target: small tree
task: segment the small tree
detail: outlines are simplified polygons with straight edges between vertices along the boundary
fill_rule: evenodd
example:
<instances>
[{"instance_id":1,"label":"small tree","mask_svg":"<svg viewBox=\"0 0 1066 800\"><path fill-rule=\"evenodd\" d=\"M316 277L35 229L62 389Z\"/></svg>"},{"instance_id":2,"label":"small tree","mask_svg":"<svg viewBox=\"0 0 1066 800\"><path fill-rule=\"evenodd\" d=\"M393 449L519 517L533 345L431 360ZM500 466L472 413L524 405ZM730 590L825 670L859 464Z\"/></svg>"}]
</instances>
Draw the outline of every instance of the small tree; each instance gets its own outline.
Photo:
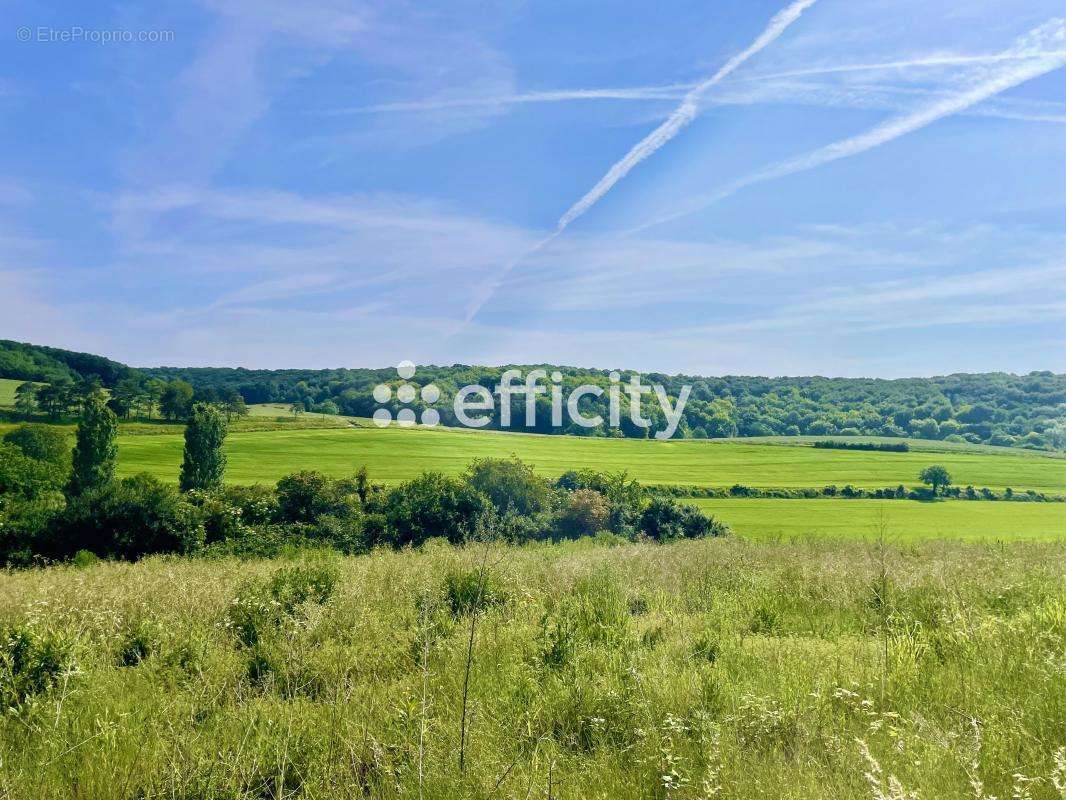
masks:
<instances>
[{"instance_id":1,"label":"small tree","mask_svg":"<svg viewBox=\"0 0 1066 800\"><path fill-rule=\"evenodd\" d=\"M107 484L113 479L117 454L116 438L117 422L115 415L107 406L107 397L101 392L96 392L86 399L77 431L71 475L67 492L72 498Z\"/></svg>"},{"instance_id":2,"label":"small tree","mask_svg":"<svg viewBox=\"0 0 1066 800\"><path fill-rule=\"evenodd\" d=\"M922 470L919 477L922 482L931 486L935 497L942 489L946 489L951 483L951 479L949 474L945 467L938 465L932 465Z\"/></svg>"},{"instance_id":3,"label":"small tree","mask_svg":"<svg viewBox=\"0 0 1066 800\"><path fill-rule=\"evenodd\" d=\"M203 403L194 406L186 427L184 453L179 482L181 491L214 489L221 485L224 475L226 463L226 457L222 450L227 430L226 421L218 409Z\"/></svg>"},{"instance_id":4,"label":"small tree","mask_svg":"<svg viewBox=\"0 0 1066 800\"><path fill-rule=\"evenodd\" d=\"M249 414L246 403L242 395L234 389L227 393L225 404L225 411L227 422L234 418L241 419Z\"/></svg>"},{"instance_id":5,"label":"small tree","mask_svg":"<svg viewBox=\"0 0 1066 800\"><path fill-rule=\"evenodd\" d=\"M290 410L294 417L297 417L305 411L305 406L303 402L295 402L291 404Z\"/></svg>"}]
</instances>

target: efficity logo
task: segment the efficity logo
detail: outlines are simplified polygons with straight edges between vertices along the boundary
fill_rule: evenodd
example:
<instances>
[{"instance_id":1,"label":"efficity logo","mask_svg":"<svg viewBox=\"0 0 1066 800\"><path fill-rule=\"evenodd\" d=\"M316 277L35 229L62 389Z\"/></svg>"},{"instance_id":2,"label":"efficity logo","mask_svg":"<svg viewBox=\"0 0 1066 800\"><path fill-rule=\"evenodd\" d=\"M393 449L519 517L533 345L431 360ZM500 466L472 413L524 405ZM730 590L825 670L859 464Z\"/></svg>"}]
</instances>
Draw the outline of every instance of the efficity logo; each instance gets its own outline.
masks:
<instances>
[{"instance_id":1,"label":"efficity logo","mask_svg":"<svg viewBox=\"0 0 1066 800\"><path fill-rule=\"evenodd\" d=\"M650 429L655 420L644 416L642 406L647 394L654 395L666 425L652 435L659 440L671 438L679 425L691 391L690 385L682 385L675 404L662 385L643 384L637 374L623 382L618 371L609 373L609 385L583 384L575 387L564 397L563 375L558 371L548 372L538 368L523 375L517 368L503 371L495 391L478 384L465 385L454 394L452 412L457 423L465 427L480 428L490 425L499 406L499 427L511 428L512 412L512 397L524 397L524 426L528 429L537 426L537 395L550 396L551 426L559 429L572 423L584 428L595 428L606 424L603 416L582 410L581 402L585 397L598 398L607 395L608 427L621 428L623 392L627 396L629 421L636 427ZM420 421L423 426L437 426L440 422L440 414L434 407L423 408L420 417L410 405L419 397L425 406L433 406L441 399L441 390L431 383L420 388L409 382L417 372L413 362L405 360L396 365L397 374L403 382L395 390L388 384L379 384L373 388L374 401L380 406L392 403L394 397L400 406L395 415L395 423L402 427L410 427ZM380 407L373 413L373 422L380 427L388 427L394 420L392 409Z\"/></svg>"},{"instance_id":2,"label":"efficity logo","mask_svg":"<svg viewBox=\"0 0 1066 800\"><path fill-rule=\"evenodd\" d=\"M397 402L405 406L413 402L416 396L420 396L423 403L432 406L440 399L440 389L431 383L419 389L408 381L416 374L416 368L412 361L403 360L397 366L397 374L405 382L398 386L395 393ZM396 423L402 427L410 427L416 423L417 417L414 409L404 406L396 412ZM392 387L386 384L379 384L374 387L372 395L379 406L391 402L393 395ZM387 408L378 408L373 415L373 422L380 427L388 427L393 420L392 412ZM437 426L440 421L439 412L432 408L427 408L422 411L420 422L426 426Z\"/></svg>"}]
</instances>

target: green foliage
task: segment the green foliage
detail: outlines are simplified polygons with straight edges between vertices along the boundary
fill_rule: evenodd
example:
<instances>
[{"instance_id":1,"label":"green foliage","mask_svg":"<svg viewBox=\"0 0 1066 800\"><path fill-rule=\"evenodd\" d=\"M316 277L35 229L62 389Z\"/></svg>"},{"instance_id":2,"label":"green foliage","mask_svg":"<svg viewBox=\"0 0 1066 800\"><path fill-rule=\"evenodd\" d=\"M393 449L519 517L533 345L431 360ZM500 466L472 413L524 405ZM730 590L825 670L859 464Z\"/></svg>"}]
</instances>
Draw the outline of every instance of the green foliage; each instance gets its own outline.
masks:
<instances>
[{"instance_id":1,"label":"green foliage","mask_svg":"<svg viewBox=\"0 0 1066 800\"><path fill-rule=\"evenodd\" d=\"M333 594L339 579L339 571L327 562L312 562L279 569L267 580L254 580L243 583L226 613L225 626L243 646L252 647L266 641L291 618L305 604L324 605Z\"/></svg>"},{"instance_id":2,"label":"green foliage","mask_svg":"<svg viewBox=\"0 0 1066 800\"><path fill-rule=\"evenodd\" d=\"M501 514L512 510L515 514L527 516L538 514L548 510L552 501L548 482L534 473L533 468L513 455L509 458L487 458L474 460L468 468L464 477L471 487L486 496Z\"/></svg>"},{"instance_id":3,"label":"green foliage","mask_svg":"<svg viewBox=\"0 0 1066 800\"><path fill-rule=\"evenodd\" d=\"M494 573L482 566L477 568L465 569L452 568L446 573L442 586L442 593L445 603L453 615L460 616L481 612L494 605L502 604L507 598Z\"/></svg>"},{"instance_id":4,"label":"green foliage","mask_svg":"<svg viewBox=\"0 0 1066 800\"><path fill-rule=\"evenodd\" d=\"M610 515L610 508L607 498L596 490L579 488L569 492L564 504L556 516L555 529L562 538L575 538L592 535L606 528Z\"/></svg>"},{"instance_id":5,"label":"green foliage","mask_svg":"<svg viewBox=\"0 0 1066 800\"><path fill-rule=\"evenodd\" d=\"M463 542L473 534L479 522L484 519L491 506L487 498L462 480L445 476L439 473L427 472L388 491L383 503L384 514L397 546L420 545L431 537L444 537L454 543Z\"/></svg>"},{"instance_id":6,"label":"green foliage","mask_svg":"<svg viewBox=\"0 0 1066 800\"><path fill-rule=\"evenodd\" d=\"M951 484L951 478L949 472L945 467L938 465L933 465L923 469L919 475L919 479L932 487L933 494L936 495Z\"/></svg>"},{"instance_id":7,"label":"green foliage","mask_svg":"<svg viewBox=\"0 0 1066 800\"><path fill-rule=\"evenodd\" d=\"M179 481L179 485L182 491L194 490L208 490L221 486L226 466L226 456L223 450L227 429L226 420L216 408L203 404L196 404L186 426L184 454Z\"/></svg>"},{"instance_id":8,"label":"green foliage","mask_svg":"<svg viewBox=\"0 0 1066 800\"><path fill-rule=\"evenodd\" d=\"M188 382L176 379L166 383L161 393L159 401L160 409L163 416L170 420L186 420L192 412L194 389Z\"/></svg>"},{"instance_id":9,"label":"green foliage","mask_svg":"<svg viewBox=\"0 0 1066 800\"><path fill-rule=\"evenodd\" d=\"M333 479L315 471L302 471L282 478L277 484L275 491L277 506L276 517L279 522L302 523L313 523L325 514L340 517L351 516L358 513L361 507L361 501L355 481Z\"/></svg>"},{"instance_id":10,"label":"green foliage","mask_svg":"<svg viewBox=\"0 0 1066 800\"><path fill-rule=\"evenodd\" d=\"M641 515L639 528L641 533L655 541L668 542L683 538L702 538L708 536L718 536L728 533L728 526L704 514L697 508L691 505L683 505L672 499L657 497L650 501Z\"/></svg>"},{"instance_id":11,"label":"green foliage","mask_svg":"<svg viewBox=\"0 0 1066 800\"><path fill-rule=\"evenodd\" d=\"M203 524L196 507L169 486L148 475L141 475L113 482L73 498L65 511L56 518L44 554L54 558L66 558L81 550L88 550L102 557L135 560L153 553L193 553L203 546L205 538Z\"/></svg>"},{"instance_id":12,"label":"green foliage","mask_svg":"<svg viewBox=\"0 0 1066 800\"><path fill-rule=\"evenodd\" d=\"M52 426L40 424L23 424L4 434L2 441L16 446L29 458L51 463L61 467L68 466L71 455L71 445L66 431Z\"/></svg>"},{"instance_id":13,"label":"green foliage","mask_svg":"<svg viewBox=\"0 0 1066 800\"><path fill-rule=\"evenodd\" d=\"M15 497L26 499L36 498L60 489L66 481L67 470L61 465L27 456L19 446L5 441L0 441L0 509L6 498Z\"/></svg>"},{"instance_id":14,"label":"green foliage","mask_svg":"<svg viewBox=\"0 0 1066 800\"><path fill-rule=\"evenodd\" d=\"M89 396L85 402L76 435L71 475L67 491L72 498L103 487L113 480L117 455L116 437L117 425L115 415L107 406L105 397L99 391Z\"/></svg>"},{"instance_id":15,"label":"green foliage","mask_svg":"<svg viewBox=\"0 0 1066 800\"><path fill-rule=\"evenodd\" d=\"M52 631L43 631L27 625L0 629L0 713L18 712L56 684L61 675L73 666L73 643L71 639Z\"/></svg>"}]
</instances>

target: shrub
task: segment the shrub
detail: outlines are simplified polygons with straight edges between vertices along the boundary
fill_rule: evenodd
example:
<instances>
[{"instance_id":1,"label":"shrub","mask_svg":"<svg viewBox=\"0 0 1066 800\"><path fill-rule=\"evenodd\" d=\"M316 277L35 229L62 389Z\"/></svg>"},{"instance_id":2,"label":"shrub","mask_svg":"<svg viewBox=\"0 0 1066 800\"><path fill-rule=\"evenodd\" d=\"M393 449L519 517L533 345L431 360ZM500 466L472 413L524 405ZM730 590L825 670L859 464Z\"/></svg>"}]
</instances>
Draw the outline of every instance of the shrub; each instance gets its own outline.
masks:
<instances>
[{"instance_id":1,"label":"shrub","mask_svg":"<svg viewBox=\"0 0 1066 800\"><path fill-rule=\"evenodd\" d=\"M454 544L463 542L473 533L479 521L485 517L491 506L487 498L464 481L437 473L424 473L419 477L399 485L388 492L384 502L385 515L395 546L420 545L430 538L437 536L445 537Z\"/></svg>"},{"instance_id":2,"label":"shrub","mask_svg":"<svg viewBox=\"0 0 1066 800\"><path fill-rule=\"evenodd\" d=\"M70 667L73 661L73 642L55 633L43 633L25 625L0 631L0 711L11 709L18 710L54 685L60 675Z\"/></svg>"},{"instance_id":3,"label":"shrub","mask_svg":"<svg viewBox=\"0 0 1066 800\"><path fill-rule=\"evenodd\" d=\"M332 479L316 471L301 471L283 478L276 484L276 519L280 522L315 523L319 517L327 514L342 517L359 513L361 505L356 488L350 481Z\"/></svg>"},{"instance_id":4,"label":"shrub","mask_svg":"<svg viewBox=\"0 0 1066 800\"><path fill-rule=\"evenodd\" d=\"M535 475L532 468L513 455L510 459L490 458L475 460L465 473L466 480L475 490L486 496L500 514L508 511L527 516L537 514L549 509L551 498L550 488L546 480Z\"/></svg>"},{"instance_id":5,"label":"shrub","mask_svg":"<svg viewBox=\"0 0 1066 800\"><path fill-rule=\"evenodd\" d=\"M15 567L29 566L42 551L45 534L56 515L63 506L62 496L56 494L30 499L14 496L0 496L0 564Z\"/></svg>"},{"instance_id":6,"label":"shrub","mask_svg":"<svg viewBox=\"0 0 1066 800\"><path fill-rule=\"evenodd\" d=\"M493 573L483 569L451 569L445 576L442 586L442 593L444 601L454 615L459 616L483 611L491 606L505 602L505 594Z\"/></svg>"},{"instance_id":7,"label":"shrub","mask_svg":"<svg viewBox=\"0 0 1066 800\"><path fill-rule=\"evenodd\" d=\"M71 445L67 432L54 426L39 424L23 424L6 433L3 437L4 442L16 446L29 458L69 468L71 453Z\"/></svg>"},{"instance_id":8,"label":"shrub","mask_svg":"<svg viewBox=\"0 0 1066 800\"><path fill-rule=\"evenodd\" d=\"M589 469L565 472L556 482L556 488L571 492L581 489L597 491L607 499L609 506L609 516L607 525L613 532L623 535L631 535L641 510L644 500L644 489L637 481L630 479L625 471L610 473L604 473Z\"/></svg>"},{"instance_id":9,"label":"shrub","mask_svg":"<svg viewBox=\"0 0 1066 800\"><path fill-rule=\"evenodd\" d=\"M643 534L658 542L666 542L684 538L699 538L722 535L728 532L728 527L715 519L704 514L693 506L683 505L670 498L655 498L648 505L641 516L640 529Z\"/></svg>"},{"instance_id":10,"label":"shrub","mask_svg":"<svg viewBox=\"0 0 1066 800\"><path fill-rule=\"evenodd\" d=\"M332 595L340 575L335 567L326 563L304 564L281 569L274 573L269 584L269 591L271 596L286 614L291 614L296 607L310 601L320 605L328 601Z\"/></svg>"},{"instance_id":11,"label":"shrub","mask_svg":"<svg viewBox=\"0 0 1066 800\"><path fill-rule=\"evenodd\" d=\"M171 487L145 473L108 484L73 499L65 511L57 517L49 538L48 555L61 558L69 557L80 550L88 550L105 557L135 560L152 553L191 553L201 548L205 540L204 528L197 509Z\"/></svg>"},{"instance_id":12,"label":"shrub","mask_svg":"<svg viewBox=\"0 0 1066 800\"><path fill-rule=\"evenodd\" d=\"M245 647L254 647L279 628L302 605L309 602L319 605L325 604L333 594L339 575L332 565L320 563L299 565L280 569L273 574L269 581L249 581L241 586L226 614L225 625Z\"/></svg>"},{"instance_id":13,"label":"shrub","mask_svg":"<svg viewBox=\"0 0 1066 800\"><path fill-rule=\"evenodd\" d=\"M37 498L49 492L59 491L66 479L66 470L55 463L30 457L24 453L20 447L5 440L0 443L0 496L12 495L27 499Z\"/></svg>"},{"instance_id":14,"label":"shrub","mask_svg":"<svg viewBox=\"0 0 1066 800\"><path fill-rule=\"evenodd\" d=\"M604 529L610 516L610 508L607 500L600 492L590 489L578 489L569 493L565 506L556 517L555 528L558 535L564 538L575 538L594 534Z\"/></svg>"}]
</instances>

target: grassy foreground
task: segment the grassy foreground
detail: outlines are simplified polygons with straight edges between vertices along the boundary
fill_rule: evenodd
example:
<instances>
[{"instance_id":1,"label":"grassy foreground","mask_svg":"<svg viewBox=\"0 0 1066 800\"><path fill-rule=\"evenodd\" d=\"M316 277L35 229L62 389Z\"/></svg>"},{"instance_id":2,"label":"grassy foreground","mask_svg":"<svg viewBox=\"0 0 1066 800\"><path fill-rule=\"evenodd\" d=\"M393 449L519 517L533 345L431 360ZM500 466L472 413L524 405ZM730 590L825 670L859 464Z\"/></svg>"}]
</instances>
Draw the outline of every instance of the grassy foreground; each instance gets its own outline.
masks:
<instances>
[{"instance_id":1,"label":"grassy foreground","mask_svg":"<svg viewBox=\"0 0 1066 800\"><path fill-rule=\"evenodd\" d=\"M933 462L945 465L957 485L1023 488L1052 493L1066 493L1066 459L1028 451L987 453L963 451L894 453L829 450L773 444L753 444L742 441L657 441L548 436L421 428L410 429L362 427L324 430L282 430L230 434L226 447L228 458L227 480L233 483L269 483L299 469L316 469L333 476L350 475L364 463L376 480L391 482L412 478L429 469L457 475L475 458L517 456L544 475L555 477L570 469L588 466L603 471L625 470L644 484L727 486L738 483L754 486L804 487L830 484L875 487L916 484L919 471ZM177 477L183 445L182 436L169 434L119 437L120 473L126 475L144 471L173 482Z\"/></svg>"},{"instance_id":2,"label":"grassy foreground","mask_svg":"<svg viewBox=\"0 0 1066 800\"><path fill-rule=\"evenodd\" d=\"M566 798L888 798L1061 797L1053 781L1066 781L1066 762L1056 767L1055 752L1066 743L1066 545L1019 543L1006 548L944 542L880 549L855 542L761 544L729 539L612 547L577 544L519 549L441 546L310 563L161 560L5 574L0 585L0 623L50 645L54 658L67 665L52 684L0 719L0 796L7 798ZM474 618L461 602L484 564L492 603ZM317 576L307 601L293 604L295 576ZM284 589L272 602L265 583L285 569Z\"/></svg>"},{"instance_id":3,"label":"grassy foreground","mask_svg":"<svg viewBox=\"0 0 1066 800\"><path fill-rule=\"evenodd\" d=\"M790 538L812 536L827 536L877 539L882 522L891 541L913 541L919 539L954 539L1011 541L1021 539L1063 540L1066 536L1066 503L971 502L959 501L938 502L816 499L809 500L749 499L685 499L704 511L728 523L736 533L748 538Z\"/></svg>"}]
</instances>

